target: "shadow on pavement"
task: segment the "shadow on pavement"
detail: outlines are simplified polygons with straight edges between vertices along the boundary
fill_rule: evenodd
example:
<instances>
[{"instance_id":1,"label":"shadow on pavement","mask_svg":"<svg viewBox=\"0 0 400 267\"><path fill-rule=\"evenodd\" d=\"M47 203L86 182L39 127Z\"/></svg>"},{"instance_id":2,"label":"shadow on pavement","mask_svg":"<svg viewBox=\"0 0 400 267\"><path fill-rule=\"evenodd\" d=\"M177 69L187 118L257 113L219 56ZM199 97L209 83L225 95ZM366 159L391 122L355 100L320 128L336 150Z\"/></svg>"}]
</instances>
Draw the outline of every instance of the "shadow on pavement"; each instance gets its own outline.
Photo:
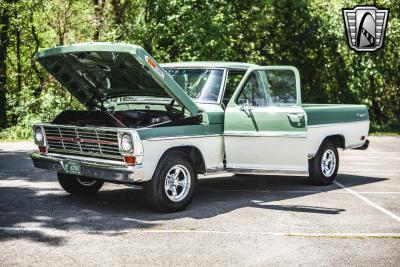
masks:
<instances>
[{"instance_id":1,"label":"shadow on pavement","mask_svg":"<svg viewBox=\"0 0 400 267\"><path fill-rule=\"evenodd\" d=\"M346 210L341 208L313 206L267 204L275 201L293 199L322 192L327 192L340 189L335 185L323 186L310 186L305 177L260 176L238 175L230 177L223 177L203 178L199 180L197 191L192 204L185 211L174 213L160 213L150 210L146 205L142 191L122 186L112 186L106 187L95 196L81 197L68 195L58 186L55 173L41 170L34 169L27 154L22 152L10 153L1 153L0 154L0 182L5 185L0 187L0 241L18 238L44 242L54 246L62 245L65 240L61 237L55 237L46 233L43 229L70 231L79 230L95 234L118 234L118 231L126 231L138 229L150 229L162 224L166 221L183 218L202 219L210 218L246 207L306 213L316 213L331 216L338 214ZM345 175L346 180L352 180L352 186L379 182L387 179L352 175ZM13 180L26 182L22 187L13 185ZM39 182L54 182L54 186L41 186ZM14 231L19 227L28 229L21 231ZM289 195L286 191L292 191Z\"/></svg>"}]
</instances>

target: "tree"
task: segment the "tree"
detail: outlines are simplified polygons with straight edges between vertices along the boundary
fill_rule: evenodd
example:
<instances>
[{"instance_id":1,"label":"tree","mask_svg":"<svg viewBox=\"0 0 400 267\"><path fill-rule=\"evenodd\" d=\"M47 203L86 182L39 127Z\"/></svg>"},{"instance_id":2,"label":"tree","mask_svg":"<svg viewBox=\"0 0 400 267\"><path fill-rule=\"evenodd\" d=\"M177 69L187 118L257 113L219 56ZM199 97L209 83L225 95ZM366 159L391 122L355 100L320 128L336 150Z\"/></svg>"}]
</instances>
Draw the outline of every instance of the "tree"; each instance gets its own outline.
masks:
<instances>
[{"instance_id":1,"label":"tree","mask_svg":"<svg viewBox=\"0 0 400 267\"><path fill-rule=\"evenodd\" d=\"M8 49L9 37L10 20L11 12L11 6L14 1L10 0L6 0L0 4L0 65L0 129L7 127L7 122L6 107L7 105L6 100L7 78L7 64L6 62Z\"/></svg>"}]
</instances>

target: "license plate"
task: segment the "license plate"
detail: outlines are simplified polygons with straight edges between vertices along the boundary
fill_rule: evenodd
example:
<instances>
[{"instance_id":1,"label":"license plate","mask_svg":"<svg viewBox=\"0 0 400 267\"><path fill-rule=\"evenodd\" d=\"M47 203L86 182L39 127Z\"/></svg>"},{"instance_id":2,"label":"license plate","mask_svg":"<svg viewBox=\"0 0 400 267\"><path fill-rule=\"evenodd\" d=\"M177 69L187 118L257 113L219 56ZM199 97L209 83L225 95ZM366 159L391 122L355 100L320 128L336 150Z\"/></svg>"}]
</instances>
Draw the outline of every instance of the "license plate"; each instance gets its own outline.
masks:
<instances>
[{"instance_id":1,"label":"license plate","mask_svg":"<svg viewBox=\"0 0 400 267\"><path fill-rule=\"evenodd\" d=\"M63 163L64 168L65 172L70 174L81 175L81 163L76 161L68 160L64 160Z\"/></svg>"}]
</instances>

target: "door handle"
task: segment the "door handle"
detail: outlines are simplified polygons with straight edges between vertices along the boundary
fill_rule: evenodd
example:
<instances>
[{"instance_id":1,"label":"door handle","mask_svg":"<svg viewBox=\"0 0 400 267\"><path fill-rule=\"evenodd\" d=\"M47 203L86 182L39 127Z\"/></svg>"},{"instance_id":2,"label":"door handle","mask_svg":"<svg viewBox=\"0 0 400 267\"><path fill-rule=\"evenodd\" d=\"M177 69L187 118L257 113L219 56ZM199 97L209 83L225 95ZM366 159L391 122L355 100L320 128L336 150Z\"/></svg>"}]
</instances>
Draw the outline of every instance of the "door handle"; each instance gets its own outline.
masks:
<instances>
[{"instance_id":1,"label":"door handle","mask_svg":"<svg viewBox=\"0 0 400 267\"><path fill-rule=\"evenodd\" d=\"M300 123L304 118L304 114L300 113L291 113L293 114L289 114L287 115L289 120L294 123Z\"/></svg>"}]
</instances>

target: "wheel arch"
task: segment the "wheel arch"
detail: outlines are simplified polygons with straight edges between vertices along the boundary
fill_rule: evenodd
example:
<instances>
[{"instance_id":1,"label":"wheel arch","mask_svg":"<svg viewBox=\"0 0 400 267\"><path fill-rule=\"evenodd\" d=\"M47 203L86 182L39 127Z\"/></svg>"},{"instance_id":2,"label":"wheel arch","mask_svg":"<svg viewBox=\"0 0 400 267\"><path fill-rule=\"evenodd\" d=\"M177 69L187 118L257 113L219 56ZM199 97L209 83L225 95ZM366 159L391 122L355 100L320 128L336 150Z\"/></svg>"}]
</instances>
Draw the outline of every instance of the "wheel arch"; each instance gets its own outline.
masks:
<instances>
[{"instance_id":1,"label":"wheel arch","mask_svg":"<svg viewBox=\"0 0 400 267\"><path fill-rule=\"evenodd\" d=\"M340 134L336 134L327 136L323 139L322 139L317 148L314 152L311 158L315 157L315 156L321 147L324 143L330 141L335 147L345 149L345 139L344 135Z\"/></svg>"},{"instance_id":2,"label":"wheel arch","mask_svg":"<svg viewBox=\"0 0 400 267\"><path fill-rule=\"evenodd\" d=\"M195 172L197 173L201 173L202 174L206 172L206 167L203 155L199 148L195 146L191 145L180 145L182 146L177 146L171 147L164 151L160 158L159 159L157 165L158 165L161 160L170 152L175 151L179 151L183 152L189 156L189 158L193 164Z\"/></svg>"}]
</instances>

